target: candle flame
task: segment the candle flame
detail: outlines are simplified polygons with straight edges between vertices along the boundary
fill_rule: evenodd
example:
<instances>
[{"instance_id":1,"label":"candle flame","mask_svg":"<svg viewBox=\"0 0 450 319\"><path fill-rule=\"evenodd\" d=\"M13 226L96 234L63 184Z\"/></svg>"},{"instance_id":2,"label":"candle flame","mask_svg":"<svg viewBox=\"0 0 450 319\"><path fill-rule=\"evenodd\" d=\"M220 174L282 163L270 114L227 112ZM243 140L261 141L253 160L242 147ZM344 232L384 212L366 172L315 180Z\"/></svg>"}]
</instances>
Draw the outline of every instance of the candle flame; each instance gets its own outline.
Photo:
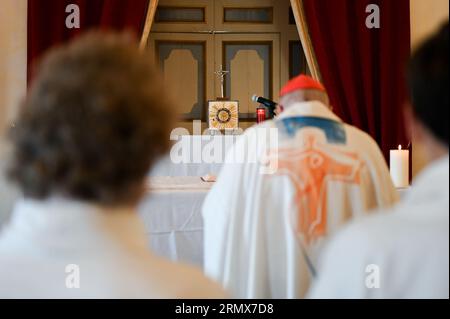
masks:
<instances>
[{"instance_id":1,"label":"candle flame","mask_svg":"<svg viewBox=\"0 0 450 319\"><path fill-rule=\"evenodd\" d=\"M400 145L399 144L398 150L402 150L402 146Z\"/></svg>"}]
</instances>

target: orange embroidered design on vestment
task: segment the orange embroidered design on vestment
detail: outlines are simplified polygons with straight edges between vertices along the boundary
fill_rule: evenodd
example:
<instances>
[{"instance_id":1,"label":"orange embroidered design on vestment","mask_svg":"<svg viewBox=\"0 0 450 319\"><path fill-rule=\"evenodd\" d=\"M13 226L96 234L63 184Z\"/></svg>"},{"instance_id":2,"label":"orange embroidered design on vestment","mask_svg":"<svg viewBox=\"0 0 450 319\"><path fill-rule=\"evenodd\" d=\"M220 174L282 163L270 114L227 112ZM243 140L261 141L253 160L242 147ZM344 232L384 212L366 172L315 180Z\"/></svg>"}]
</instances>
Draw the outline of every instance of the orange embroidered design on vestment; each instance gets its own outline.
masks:
<instances>
[{"instance_id":1,"label":"orange embroidered design on vestment","mask_svg":"<svg viewBox=\"0 0 450 319\"><path fill-rule=\"evenodd\" d=\"M345 183L360 184L360 174L363 164L356 153L347 152L338 147L324 143L317 142L317 135L313 134L305 134L305 143L302 148L282 149L271 152L270 157L277 156L278 166L278 175L288 175L295 187L295 202L298 208L297 222L295 226L297 231L302 235L306 244L309 244L316 239L326 235L327 227L327 217L328 211L327 202L328 198L327 189L327 185L329 181L340 181Z\"/></svg>"}]
</instances>

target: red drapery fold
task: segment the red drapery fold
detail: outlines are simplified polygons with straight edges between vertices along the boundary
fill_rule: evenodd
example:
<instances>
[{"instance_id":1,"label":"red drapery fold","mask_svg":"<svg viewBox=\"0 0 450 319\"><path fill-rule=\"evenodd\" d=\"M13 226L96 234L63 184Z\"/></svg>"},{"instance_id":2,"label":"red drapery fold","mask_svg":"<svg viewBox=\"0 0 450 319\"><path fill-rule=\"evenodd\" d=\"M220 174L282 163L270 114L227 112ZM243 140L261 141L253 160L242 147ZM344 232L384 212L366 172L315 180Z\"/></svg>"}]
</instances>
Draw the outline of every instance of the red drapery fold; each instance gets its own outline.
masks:
<instances>
[{"instance_id":1,"label":"red drapery fold","mask_svg":"<svg viewBox=\"0 0 450 319\"><path fill-rule=\"evenodd\" d=\"M401 144L405 147L410 143L405 134L402 107L407 97L404 79L404 71L410 52L410 13L409 0L302 0L311 38L324 83L329 93L335 112L345 121L358 127L367 132L378 142L387 158L390 150ZM379 5L381 25L379 29L370 29L365 26L368 15L365 8L371 4Z\"/></svg>"},{"instance_id":2,"label":"red drapery fold","mask_svg":"<svg viewBox=\"0 0 450 319\"><path fill-rule=\"evenodd\" d=\"M135 0L131 1L115 0L28 0L28 79L32 79L33 68L33 64L46 50L55 45L66 41L81 33L93 28L112 30L129 30L136 33L137 37L141 34L144 26L149 0ZM79 5L80 11L80 29L68 29L66 26L66 19L69 13L66 13L66 7L71 4Z\"/></svg>"}]
</instances>

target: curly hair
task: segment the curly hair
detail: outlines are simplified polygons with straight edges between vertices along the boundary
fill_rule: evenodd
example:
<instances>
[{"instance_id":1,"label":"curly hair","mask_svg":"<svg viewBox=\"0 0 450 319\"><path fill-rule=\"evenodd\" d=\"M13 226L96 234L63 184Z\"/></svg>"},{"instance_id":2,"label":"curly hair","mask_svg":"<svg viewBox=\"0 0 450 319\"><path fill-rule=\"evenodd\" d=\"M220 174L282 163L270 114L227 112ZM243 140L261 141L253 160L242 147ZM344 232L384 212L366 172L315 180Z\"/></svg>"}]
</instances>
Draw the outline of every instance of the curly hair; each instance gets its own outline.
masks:
<instances>
[{"instance_id":1,"label":"curly hair","mask_svg":"<svg viewBox=\"0 0 450 319\"><path fill-rule=\"evenodd\" d=\"M172 106L166 98L160 77L147 53L139 52L136 40L125 34L113 34L91 33L76 40L70 44L55 49L45 56L38 69L38 74L32 85L15 127L9 135L13 145L13 156L8 172L9 178L18 184L27 198L44 199L54 195L105 204L119 204L137 200L142 193L144 179L155 160L170 148L169 134L173 119Z\"/></svg>"}]
</instances>

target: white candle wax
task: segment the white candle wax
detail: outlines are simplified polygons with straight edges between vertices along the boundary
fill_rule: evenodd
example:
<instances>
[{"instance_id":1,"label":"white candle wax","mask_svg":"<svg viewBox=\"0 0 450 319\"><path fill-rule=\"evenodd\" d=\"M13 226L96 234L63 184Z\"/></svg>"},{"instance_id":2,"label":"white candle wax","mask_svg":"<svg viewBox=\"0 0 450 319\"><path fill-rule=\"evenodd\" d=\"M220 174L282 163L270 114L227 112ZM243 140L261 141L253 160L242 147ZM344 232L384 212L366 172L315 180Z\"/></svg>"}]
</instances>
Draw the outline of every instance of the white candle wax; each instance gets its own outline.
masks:
<instances>
[{"instance_id":1,"label":"white candle wax","mask_svg":"<svg viewBox=\"0 0 450 319\"><path fill-rule=\"evenodd\" d=\"M398 150L390 150L390 170L391 176L395 186L398 188L407 188L409 185L409 150L402 150L400 145Z\"/></svg>"}]
</instances>

